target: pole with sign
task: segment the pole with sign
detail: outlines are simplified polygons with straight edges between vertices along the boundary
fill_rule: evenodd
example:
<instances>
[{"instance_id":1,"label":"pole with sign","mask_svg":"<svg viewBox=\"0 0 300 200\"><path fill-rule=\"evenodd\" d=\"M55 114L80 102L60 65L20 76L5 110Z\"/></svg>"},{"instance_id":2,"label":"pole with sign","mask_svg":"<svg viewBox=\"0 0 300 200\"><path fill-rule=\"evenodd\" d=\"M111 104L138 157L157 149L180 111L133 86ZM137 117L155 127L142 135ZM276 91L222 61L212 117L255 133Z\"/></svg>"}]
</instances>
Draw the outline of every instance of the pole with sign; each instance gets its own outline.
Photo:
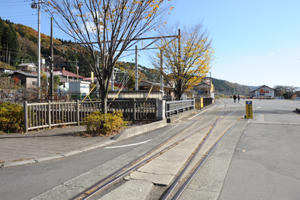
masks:
<instances>
[{"instance_id":1,"label":"pole with sign","mask_svg":"<svg viewBox=\"0 0 300 200\"><path fill-rule=\"evenodd\" d=\"M245 104L246 108L246 118L248 118L252 119L253 117L253 111L252 104L253 106L252 101L247 101L245 102L246 106Z\"/></svg>"}]
</instances>

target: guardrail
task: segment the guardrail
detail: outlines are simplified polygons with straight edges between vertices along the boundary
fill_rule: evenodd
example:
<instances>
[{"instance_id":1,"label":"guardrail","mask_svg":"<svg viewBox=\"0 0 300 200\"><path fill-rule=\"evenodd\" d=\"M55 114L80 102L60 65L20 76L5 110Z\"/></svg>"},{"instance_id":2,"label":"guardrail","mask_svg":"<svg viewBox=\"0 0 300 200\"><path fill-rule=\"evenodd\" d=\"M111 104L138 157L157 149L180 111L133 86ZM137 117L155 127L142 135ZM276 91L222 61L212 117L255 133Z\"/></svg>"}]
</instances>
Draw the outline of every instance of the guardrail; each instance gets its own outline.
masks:
<instances>
[{"instance_id":1,"label":"guardrail","mask_svg":"<svg viewBox=\"0 0 300 200\"><path fill-rule=\"evenodd\" d=\"M30 103L24 102L24 131L27 132L30 130L42 128L50 128L54 126L67 125L77 124L78 125L90 114L91 114L95 111L101 111L101 106L102 102L100 101L81 102L78 100L75 102L59 102L37 103ZM156 121L158 116L158 100L140 100L132 99L130 100L122 100L108 101L108 112L121 111L123 112L123 119L127 121Z\"/></svg>"},{"instance_id":2,"label":"guardrail","mask_svg":"<svg viewBox=\"0 0 300 200\"><path fill-rule=\"evenodd\" d=\"M183 112L191 109L195 109L195 100L193 99L191 100L186 100L176 101L172 101L166 102L166 108L165 106L166 112L165 110L166 116L166 117L170 117L173 114L178 114L179 112Z\"/></svg>"}]
</instances>

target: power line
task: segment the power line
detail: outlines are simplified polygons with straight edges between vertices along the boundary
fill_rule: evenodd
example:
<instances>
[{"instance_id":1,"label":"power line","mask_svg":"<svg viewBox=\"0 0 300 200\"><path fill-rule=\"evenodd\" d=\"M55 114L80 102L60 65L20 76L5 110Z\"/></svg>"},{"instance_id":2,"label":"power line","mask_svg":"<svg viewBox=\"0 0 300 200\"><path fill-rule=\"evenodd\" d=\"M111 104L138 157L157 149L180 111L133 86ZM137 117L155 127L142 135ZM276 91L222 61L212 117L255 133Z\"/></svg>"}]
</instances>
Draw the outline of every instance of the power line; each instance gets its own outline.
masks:
<instances>
[{"instance_id":1,"label":"power line","mask_svg":"<svg viewBox=\"0 0 300 200\"><path fill-rule=\"evenodd\" d=\"M9 16L5 15L5 17L14 18L19 17L28 16L28 14L24 14L22 15L13 15ZM38 15L35 13L31 14L29 15L31 16ZM3 18L3 17L4 16L0 17ZM9 19L8 18L8 20L9 20Z\"/></svg>"},{"instance_id":2,"label":"power line","mask_svg":"<svg viewBox=\"0 0 300 200\"><path fill-rule=\"evenodd\" d=\"M28 5L28 3L26 3L25 1L23 2L15 2L3 3L2 2L1 7L6 7L15 6L13 7L18 6L24 6L24 2Z\"/></svg>"}]
</instances>

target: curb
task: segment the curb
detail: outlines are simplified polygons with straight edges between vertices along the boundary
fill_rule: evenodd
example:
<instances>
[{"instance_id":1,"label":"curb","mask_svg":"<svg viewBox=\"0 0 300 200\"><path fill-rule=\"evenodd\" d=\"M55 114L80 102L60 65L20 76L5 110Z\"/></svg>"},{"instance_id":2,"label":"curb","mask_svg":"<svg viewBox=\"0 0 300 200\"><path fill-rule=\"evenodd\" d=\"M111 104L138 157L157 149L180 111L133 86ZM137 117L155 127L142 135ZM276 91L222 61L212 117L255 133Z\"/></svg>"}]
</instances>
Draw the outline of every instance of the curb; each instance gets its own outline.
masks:
<instances>
[{"instance_id":1,"label":"curb","mask_svg":"<svg viewBox=\"0 0 300 200\"><path fill-rule=\"evenodd\" d=\"M161 128L167 125L167 124L166 120L163 120L155 122L148 124L147 124L140 126L135 127L122 131L117 135L112 139L114 140L121 140L125 139L142 134L148 132L155 130L159 128Z\"/></svg>"}]
</instances>

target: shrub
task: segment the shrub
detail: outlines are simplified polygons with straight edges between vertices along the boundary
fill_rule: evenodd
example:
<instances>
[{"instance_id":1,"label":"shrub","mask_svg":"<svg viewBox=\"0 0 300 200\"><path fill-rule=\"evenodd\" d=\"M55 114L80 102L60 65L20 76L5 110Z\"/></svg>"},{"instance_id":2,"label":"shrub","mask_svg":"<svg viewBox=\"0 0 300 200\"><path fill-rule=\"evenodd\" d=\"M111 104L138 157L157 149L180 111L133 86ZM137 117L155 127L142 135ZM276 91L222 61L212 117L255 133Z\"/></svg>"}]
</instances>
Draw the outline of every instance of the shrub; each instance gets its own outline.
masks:
<instances>
[{"instance_id":1,"label":"shrub","mask_svg":"<svg viewBox=\"0 0 300 200\"><path fill-rule=\"evenodd\" d=\"M97 111L96 111L84 119L84 124L88 125L87 126L87 134L92 135L90 136L110 135L117 133L123 129L127 124L127 122L123 121L122 116L123 118L123 115L121 111L106 114L101 114L101 112Z\"/></svg>"},{"instance_id":2,"label":"shrub","mask_svg":"<svg viewBox=\"0 0 300 200\"><path fill-rule=\"evenodd\" d=\"M8 102L4 103L1 103L0 106L0 130L1 130L8 133L22 132L24 125L24 113L23 108L22 106L18 104L15 104Z\"/></svg>"}]
</instances>

